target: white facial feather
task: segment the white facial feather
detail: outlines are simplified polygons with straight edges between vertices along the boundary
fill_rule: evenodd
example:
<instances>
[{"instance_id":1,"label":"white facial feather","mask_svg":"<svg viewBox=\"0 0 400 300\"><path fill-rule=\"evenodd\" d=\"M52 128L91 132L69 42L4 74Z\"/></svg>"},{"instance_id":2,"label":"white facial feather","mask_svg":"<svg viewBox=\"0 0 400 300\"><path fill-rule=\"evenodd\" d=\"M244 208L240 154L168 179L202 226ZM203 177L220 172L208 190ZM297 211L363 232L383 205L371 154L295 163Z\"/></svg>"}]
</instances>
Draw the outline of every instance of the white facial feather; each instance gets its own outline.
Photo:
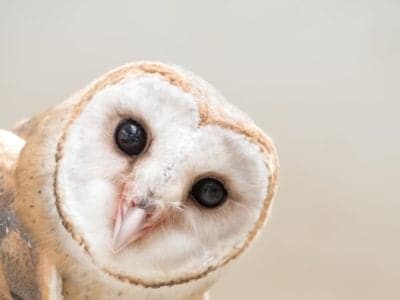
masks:
<instances>
[{"instance_id":1,"label":"white facial feather","mask_svg":"<svg viewBox=\"0 0 400 300\"><path fill-rule=\"evenodd\" d=\"M87 108L73 125L66 143L67 153L63 162L62 172L65 207L79 233L88 241L96 260L101 266L118 273L134 276L149 280L173 279L189 272L200 271L208 267L206 262L218 260L244 239L254 224L266 196L269 172L264 163L260 151L242 136L231 131L214 126L199 127L199 116L195 99L158 77L142 75L129 77L117 85L109 87L97 94ZM112 220L121 188L121 182L127 182L131 187L132 193L139 198L149 198L159 205L175 207L177 216L182 222L162 225L138 243L132 245L116 256L112 251ZM123 118L138 119L148 128L151 140L148 150L130 166L130 158L116 148L113 135L118 123ZM231 198L222 207L212 210L199 207L189 197L189 192L196 179L208 174L215 176L225 182Z\"/></svg>"}]
</instances>

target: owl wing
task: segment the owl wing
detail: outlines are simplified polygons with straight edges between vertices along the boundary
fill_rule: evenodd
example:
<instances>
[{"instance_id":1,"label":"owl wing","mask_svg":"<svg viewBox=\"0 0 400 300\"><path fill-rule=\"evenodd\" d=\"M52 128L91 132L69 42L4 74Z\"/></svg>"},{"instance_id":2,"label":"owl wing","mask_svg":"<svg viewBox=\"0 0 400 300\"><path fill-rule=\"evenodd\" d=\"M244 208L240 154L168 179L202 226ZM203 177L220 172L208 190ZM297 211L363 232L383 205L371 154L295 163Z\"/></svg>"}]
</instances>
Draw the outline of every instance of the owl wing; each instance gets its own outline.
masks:
<instances>
[{"instance_id":1,"label":"owl wing","mask_svg":"<svg viewBox=\"0 0 400 300\"><path fill-rule=\"evenodd\" d=\"M56 269L46 260L45 256L41 254L40 249L34 249L28 235L24 230L19 221L13 209L13 204L16 192L15 190L14 173L19 154L23 147L25 142L19 137L8 131L0 130L0 299L61 299L61 291Z\"/></svg>"}]
</instances>

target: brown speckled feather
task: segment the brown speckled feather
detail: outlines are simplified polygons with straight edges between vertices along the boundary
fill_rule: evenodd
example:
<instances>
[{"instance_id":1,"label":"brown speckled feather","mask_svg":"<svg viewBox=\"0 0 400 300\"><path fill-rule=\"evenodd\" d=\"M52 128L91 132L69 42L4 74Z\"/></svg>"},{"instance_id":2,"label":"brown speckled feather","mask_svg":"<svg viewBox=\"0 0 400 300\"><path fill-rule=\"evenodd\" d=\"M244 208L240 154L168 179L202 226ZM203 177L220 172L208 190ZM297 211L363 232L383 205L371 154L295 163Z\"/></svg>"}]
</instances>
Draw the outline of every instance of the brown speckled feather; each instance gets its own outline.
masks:
<instances>
[{"instance_id":1,"label":"brown speckled feather","mask_svg":"<svg viewBox=\"0 0 400 300\"><path fill-rule=\"evenodd\" d=\"M40 291L35 272L38 261L29 238L20 224L12 208L15 196L14 173L15 164L18 158L19 149L17 148L23 143L14 143L12 134L0 135L0 299L27 299L31 300L40 299ZM16 137L14 141L18 141Z\"/></svg>"}]
</instances>

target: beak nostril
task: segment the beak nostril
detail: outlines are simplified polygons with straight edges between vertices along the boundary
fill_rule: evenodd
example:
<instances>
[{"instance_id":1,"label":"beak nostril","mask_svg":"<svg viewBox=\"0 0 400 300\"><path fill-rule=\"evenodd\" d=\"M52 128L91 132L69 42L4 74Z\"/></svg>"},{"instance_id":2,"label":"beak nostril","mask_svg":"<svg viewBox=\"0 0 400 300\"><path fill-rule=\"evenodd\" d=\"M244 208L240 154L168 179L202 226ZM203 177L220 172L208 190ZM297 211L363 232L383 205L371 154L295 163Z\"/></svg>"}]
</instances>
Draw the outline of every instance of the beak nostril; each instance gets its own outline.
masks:
<instances>
[{"instance_id":1,"label":"beak nostril","mask_svg":"<svg viewBox=\"0 0 400 300\"><path fill-rule=\"evenodd\" d=\"M133 199L132 199L128 201L126 201L126 205L127 207L136 208L134 207L139 208L143 208L143 210L146 206L146 201L142 199L140 200L139 200L135 198Z\"/></svg>"}]
</instances>

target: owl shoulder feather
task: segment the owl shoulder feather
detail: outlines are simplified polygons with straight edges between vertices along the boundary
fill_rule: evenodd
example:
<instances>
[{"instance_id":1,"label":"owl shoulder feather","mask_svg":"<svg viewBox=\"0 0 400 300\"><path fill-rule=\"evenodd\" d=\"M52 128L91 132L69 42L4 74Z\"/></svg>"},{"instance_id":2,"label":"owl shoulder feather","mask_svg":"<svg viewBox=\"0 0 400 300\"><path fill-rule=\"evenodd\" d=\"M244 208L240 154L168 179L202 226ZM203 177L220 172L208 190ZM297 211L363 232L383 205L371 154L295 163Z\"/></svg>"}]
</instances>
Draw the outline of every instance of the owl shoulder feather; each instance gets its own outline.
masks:
<instances>
[{"instance_id":1,"label":"owl shoulder feather","mask_svg":"<svg viewBox=\"0 0 400 300\"><path fill-rule=\"evenodd\" d=\"M8 131L0 130L0 299L61 299L61 285L55 268L38 249L34 249L28 236L22 227L13 209L13 204L16 192L14 174L19 155L25 143L23 139Z\"/></svg>"}]
</instances>

